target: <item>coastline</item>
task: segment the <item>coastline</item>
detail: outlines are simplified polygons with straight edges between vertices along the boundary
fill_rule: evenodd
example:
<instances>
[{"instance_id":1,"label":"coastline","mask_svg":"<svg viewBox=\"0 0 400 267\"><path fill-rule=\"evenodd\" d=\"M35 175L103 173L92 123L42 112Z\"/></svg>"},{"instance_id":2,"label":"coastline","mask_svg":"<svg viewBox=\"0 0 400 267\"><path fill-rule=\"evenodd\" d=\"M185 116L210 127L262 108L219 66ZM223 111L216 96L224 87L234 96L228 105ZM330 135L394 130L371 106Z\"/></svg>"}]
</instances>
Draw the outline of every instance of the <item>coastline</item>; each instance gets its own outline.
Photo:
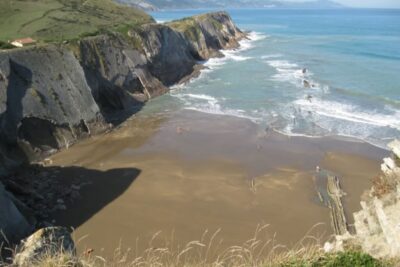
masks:
<instances>
[{"instance_id":1,"label":"coastline","mask_svg":"<svg viewBox=\"0 0 400 267\"><path fill-rule=\"evenodd\" d=\"M326 241L332 233L329 217L329 209L320 204L313 180L316 166L334 172L340 177L343 188L347 195L344 200L346 214L350 214L359 209L359 200L364 190L370 187L370 179L380 171L380 161L388 152L364 143L328 137L321 138L291 137L265 131L249 120L184 110L167 114L138 114L110 133L91 138L53 156L51 167L62 168L55 178L69 188L72 176L81 183L91 183L81 189L81 200L73 203L66 202L67 210L53 213L57 224L76 227L75 237L87 236L77 244L80 251L91 248L109 257L120 241L126 247L134 248L137 238L146 244L156 232L162 231L157 242L162 243L174 233L175 243L182 245L200 237L206 229L212 232L222 228L218 238L224 239L223 246L237 245L247 240L258 225L269 224L268 232L272 237L276 234L276 243L291 246L301 239L314 226L320 223L314 234L323 236ZM118 187L118 194L113 193L112 187ZM96 177L103 182L96 183Z\"/></svg>"},{"instance_id":2,"label":"coastline","mask_svg":"<svg viewBox=\"0 0 400 267\"><path fill-rule=\"evenodd\" d=\"M301 61L291 61L280 54L260 55L254 41L272 37L263 32L242 32L225 12L196 16L162 24L148 24L128 32L123 36L117 33L85 38L76 42L23 49L0 53L5 62L5 74L0 69L0 89L4 88L7 107L0 117L4 127L0 129L0 135L9 138L0 141L0 171L12 166L15 171L0 178L0 205L5 214L0 220L0 231L11 225L9 233L0 235L1 265L3 259L17 265L26 252L37 245L49 251L49 257L70 255L73 262L93 258L102 262L129 261L130 256L136 262L153 253L177 258L197 246L191 253L205 262L229 255L247 258L247 246L263 246L257 256L267 262L272 254L312 254L318 262L327 257L341 257L343 253L364 252L378 259L395 256L400 248L393 237L398 233L400 143L395 140L383 149L361 128L351 135L351 131L336 131L315 123L311 132L281 126L255 107L281 103L281 99L261 94L252 95L248 88L268 89L262 85L238 82L247 69L253 71L257 68L253 62L233 68L234 62L253 60L263 61L276 78L283 73L296 78L295 88L273 88L288 89L287 94L301 92L293 102L311 116L317 106L316 115L345 119L358 130L357 122L398 129L396 115L372 116L372 112L353 113L350 106L331 105L341 103L305 94L307 85L327 92L338 89L310 79L314 73L300 66L309 66ZM209 73L229 64L228 71L239 77L222 84L212 84L216 75L224 82L224 72ZM50 251L57 234L70 245L60 251ZM250 102L250 113L235 102L247 95L261 101ZM69 67L52 66L58 58ZM37 64L38 56L46 56L43 67ZM208 90L196 90L196 83L203 83ZM15 251L15 256L3 247L4 242ZM266 76L271 76L262 66L257 69ZM213 94L226 86L233 90ZM18 219L21 226L12 223L11 217ZM23 89L17 97L12 92L16 89ZM43 243L49 233L50 246ZM289 116L294 126L299 120ZM76 86L64 91L65 84ZM158 102L151 99L164 94ZM390 139L390 130L382 142ZM30 165L18 168L24 161ZM319 126L327 131L314 130Z\"/></svg>"}]
</instances>

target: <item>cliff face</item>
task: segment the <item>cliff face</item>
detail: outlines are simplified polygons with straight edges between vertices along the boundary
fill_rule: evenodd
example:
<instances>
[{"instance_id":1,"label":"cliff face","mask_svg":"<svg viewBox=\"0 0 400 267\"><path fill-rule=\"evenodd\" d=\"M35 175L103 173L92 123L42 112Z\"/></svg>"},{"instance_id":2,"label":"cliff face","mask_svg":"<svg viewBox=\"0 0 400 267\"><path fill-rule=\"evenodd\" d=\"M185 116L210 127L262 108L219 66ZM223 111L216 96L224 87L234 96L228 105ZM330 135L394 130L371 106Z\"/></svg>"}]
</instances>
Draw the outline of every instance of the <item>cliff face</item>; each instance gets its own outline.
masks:
<instances>
[{"instance_id":1,"label":"cliff face","mask_svg":"<svg viewBox=\"0 0 400 267\"><path fill-rule=\"evenodd\" d=\"M178 82L187 76L193 73L194 69L198 62L214 57L223 56L218 50L235 48L239 46L238 41L246 36L233 24L228 14L224 12L218 12L209 14L195 16L166 24L156 25L154 24L145 26L139 33L140 38L144 45L144 52L149 61L150 72L164 84L168 86Z\"/></svg>"},{"instance_id":2,"label":"cliff face","mask_svg":"<svg viewBox=\"0 0 400 267\"><path fill-rule=\"evenodd\" d=\"M0 53L0 125L1 147L0 152L3 166L16 160L23 161L20 155L24 155L27 159L31 159L42 151L50 152L55 149L67 146L72 142L98 130L97 125L103 125L103 120L98 106L94 100L84 74L83 70L78 61L71 52L65 49L50 45L43 48L32 48ZM21 150L16 156L15 150ZM14 155L14 158L10 158L10 153Z\"/></svg>"},{"instance_id":3,"label":"cliff face","mask_svg":"<svg viewBox=\"0 0 400 267\"><path fill-rule=\"evenodd\" d=\"M336 237L335 249L341 250L349 246L360 246L364 251L373 256L378 258L389 257L398 257L400 254L400 141L394 141L389 146L393 152L392 158L385 158L381 166L382 174L374 179L372 188L364 196L361 202L362 210L353 214L355 223L354 222L355 233L352 235L348 234Z\"/></svg>"},{"instance_id":4,"label":"cliff face","mask_svg":"<svg viewBox=\"0 0 400 267\"><path fill-rule=\"evenodd\" d=\"M219 49L238 47L238 40L246 37L233 23L228 14L222 12L193 17L165 25L150 24L131 30L126 34L112 34L86 38L74 43L62 45L51 45L0 52L0 171L24 161L36 158L69 145L87 136L107 129L110 122L121 121L139 110L143 103L152 98L167 93L168 86L178 83L198 69L198 62L219 55Z\"/></svg>"}]
</instances>

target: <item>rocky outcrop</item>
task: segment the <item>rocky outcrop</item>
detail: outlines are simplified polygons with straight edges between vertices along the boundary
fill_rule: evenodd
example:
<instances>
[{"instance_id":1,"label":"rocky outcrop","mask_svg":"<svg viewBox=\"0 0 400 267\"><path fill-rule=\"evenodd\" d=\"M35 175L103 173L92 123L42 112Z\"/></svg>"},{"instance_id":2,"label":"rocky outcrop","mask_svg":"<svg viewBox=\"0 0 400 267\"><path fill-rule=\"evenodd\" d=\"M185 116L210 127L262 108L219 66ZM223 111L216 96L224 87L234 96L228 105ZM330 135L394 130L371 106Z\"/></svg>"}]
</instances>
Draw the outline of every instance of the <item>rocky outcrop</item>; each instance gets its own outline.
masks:
<instances>
[{"instance_id":1,"label":"rocky outcrop","mask_svg":"<svg viewBox=\"0 0 400 267\"><path fill-rule=\"evenodd\" d=\"M66 228L62 227L47 227L49 228L44 228L37 231L26 239L21 242L21 245L17 248L17 252L14 258L13 264L16 266L26 267L31 266L38 262L43 261L44 258L49 258L56 257L59 255L64 254L63 257L66 255L73 256L76 254L75 245L70 233Z\"/></svg>"},{"instance_id":2,"label":"rocky outcrop","mask_svg":"<svg viewBox=\"0 0 400 267\"><path fill-rule=\"evenodd\" d=\"M178 82L195 71L195 67L199 61L207 60L211 57L222 56L219 50L224 49L238 48L239 44L238 41L246 36L233 23L227 13L223 12L218 12L205 15L200 15L165 24L154 24L146 25L139 33L146 56L149 60L150 72L162 82L168 86Z\"/></svg>"},{"instance_id":3,"label":"rocky outcrop","mask_svg":"<svg viewBox=\"0 0 400 267\"><path fill-rule=\"evenodd\" d=\"M373 179L373 185L370 191L365 194L364 198L361 202L362 209L354 214L354 221L355 235L348 234L339 236L336 236L336 241L332 244L327 244L326 248L333 248L340 251L348 246L359 246L367 253L377 258L392 257L398 257L400 254L400 142L397 140L388 145L394 153L391 158L385 158L381 168L383 174Z\"/></svg>"},{"instance_id":4,"label":"rocky outcrop","mask_svg":"<svg viewBox=\"0 0 400 267\"><path fill-rule=\"evenodd\" d=\"M55 152L89 136L106 130L140 110L144 103L150 99L168 92L168 87L191 77L202 66L199 62L214 56L222 56L219 49L239 47L238 41L246 36L233 23L229 16L223 12L218 12L177 21L167 25L151 24L139 26L122 33L111 33L62 44L52 44L5 51L0 51L0 177L24 163L33 161ZM13 196L0 185L0 212L7 217L0 216L0 227L11 243L25 236L33 223L28 222L14 202L10 200ZM46 240L47 231L34 235L34 239ZM13 179L7 179L7 186L14 185ZM20 256L16 259L29 258L28 256Z\"/></svg>"},{"instance_id":5,"label":"rocky outcrop","mask_svg":"<svg viewBox=\"0 0 400 267\"><path fill-rule=\"evenodd\" d=\"M24 216L18 208L18 204L11 194L6 191L1 182L0 184L0 209L1 213L0 220L0 247L7 245L8 243L12 243L22 238L28 234L32 231L32 226Z\"/></svg>"},{"instance_id":6,"label":"rocky outcrop","mask_svg":"<svg viewBox=\"0 0 400 267\"><path fill-rule=\"evenodd\" d=\"M77 140L96 132L103 127L103 122L98 105L94 100L79 62L69 50L50 45L48 46L0 53L0 112L0 133L2 146L6 148L18 146L28 159L32 159L42 152L51 152L63 147L67 147Z\"/></svg>"},{"instance_id":7,"label":"rocky outcrop","mask_svg":"<svg viewBox=\"0 0 400 267\"><path fill-rule=\"evenodd\" d=\"M219 49L238 47L238 40L246 37L233 23L230 17L224 11L210 14L202 15L164 25L150 24L134 28L125 33L114 33L88 38L62 45L51 45L0 52L0 160L0 171L18 165L22 162L31 160L66 147L83 138L107 129L110 123L117 124L139 110L146 101L167 92L169 86L183 81L199 69L199 61L205 60L213 56L220 56Z\"/></svg>"},{"instance_id":8,"label":"rocky outcrop","mask_svg":"<svg viewBox=\"0 0 400 267\"><path fill-rule=\"evenodd\" d=\"M102 36L85 39L79 42L79 60L84 70L85 76L90 87L93 97L98 104L104 115L117 111L128 110L137 107L152 97L165 93L168 89L159 81L149 73L147 58L125 38L117 35L111 36Z\"/></svg>"}]
</instances>

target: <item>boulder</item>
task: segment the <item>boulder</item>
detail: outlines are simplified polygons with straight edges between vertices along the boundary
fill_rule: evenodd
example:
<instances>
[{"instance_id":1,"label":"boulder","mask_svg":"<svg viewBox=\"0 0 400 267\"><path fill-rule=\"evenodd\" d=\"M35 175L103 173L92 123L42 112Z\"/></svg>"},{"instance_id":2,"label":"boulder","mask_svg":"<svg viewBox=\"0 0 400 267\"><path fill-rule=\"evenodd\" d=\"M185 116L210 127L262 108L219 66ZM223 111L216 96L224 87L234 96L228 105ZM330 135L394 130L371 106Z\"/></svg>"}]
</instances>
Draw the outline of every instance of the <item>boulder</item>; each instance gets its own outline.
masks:
<instances>
[{"instance_id":1,"label":"boulder","mask_svg":"<svg viewBox=\"0 0 400 267\"><path fill-rule=\"evenodd\" d=\"M13 243L21 239L27 235L32 231L32 227L27 220L21 213L13 201L13 197L10 193L6 191L2 183L0 183L0 232L1 230L0 239L0 244Z\"/></svg>"},{"instance_id":2,"label":"boulder","mask_svg":"<svg viewBox=\"0 0 400 267\"><path fill-rule=\"evenodd\" d=\"M60 253L66 254L71 256L75 256L76 252L75 245L70 233L67 228L63 227L47 227L39 230L34 233L26 239L22 241L20 246L17 249L17 253L14 258L14 262L13 263L17 266L30 266L34 263L39 261L45 257L52 257L56 256Z\"/></svg>"}]
</instances>

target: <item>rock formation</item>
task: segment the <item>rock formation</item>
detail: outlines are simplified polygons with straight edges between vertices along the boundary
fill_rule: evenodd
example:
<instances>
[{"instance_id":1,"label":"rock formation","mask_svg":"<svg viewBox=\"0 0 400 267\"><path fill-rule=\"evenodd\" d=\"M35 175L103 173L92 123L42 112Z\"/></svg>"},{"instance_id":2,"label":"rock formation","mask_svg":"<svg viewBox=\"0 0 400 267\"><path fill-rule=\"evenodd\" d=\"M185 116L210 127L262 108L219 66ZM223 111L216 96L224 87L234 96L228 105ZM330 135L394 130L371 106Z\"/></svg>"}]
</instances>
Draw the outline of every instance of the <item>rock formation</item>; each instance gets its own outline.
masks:
<instances>
[{"instance_id":1,"label":"rock formation","mask_svg":"<svg viewBox=\"0 0 400 267\"><path fill-rule=\"evenodd\" d=\"M328 243L326 248L333 248L340 251L348 246L360 246L362 250L377 258L390 257L398 257L400 254L400 142L396 140L388 145L394 153L391 158L385 158L381 166L382 174L373 180L373 185L370 191L365 194L364 198L361 202L362 209L354 214L354 221L355 235L348 234L336 236L336 240L333 245Z\"/></svg>"},{"instance_id":2,"label":"rock formation","mask_svg":"<svg viewBox=\"0 0 400 267\"><path fill-rule=\"evenodd\" d=\"M16 266L32 266L34 263L39 262L45 257L55 257L61 253L72 256L76 254L74 242L69 232L66 228L62 227L49 227L38 230L26 239L22 241L20 246L17 248L17 252L14 258L13 264Z\"/></svg>"},{"instance_id":3,"label":"rock formation","mask_svg":"<svg viewBox=\"0 0 400 267\"><path fill-rule=\"evenodd\" d=\"M6 191L2 183L0 183L0 209L1 213L0 220L0 230L1 228L0 237L0 247L9 243L12 243L20 239L29 234L33 227L24 216L18 208L14 201L16 201L10 193Z\"/></svg>"},{"instance_id":4,"label":"rock formation","mask_svg":"<svg viewBox=\"0 0 400 267\"><path fill-rule=\"evenodd\" d=\"M151 24L133 28L125 34L114 33L87 38L66 44L41 46L0 52L0 160L0 172L21 163L26 162L68 146L81 139L105 130L109 127L109 123L118 123L139 110L143 103L152 98L168 92L168 86L184 81L199 69L199 62L214 56L220 56L219 49L238 47L238 40L246 37L233 23L229 15L223 12L201 15L171 23L167 25Z\"/></svg>"},{"instance_id":5,"label":"rock formation","mask_svg":"<svg viewBox=\"0 0 400 267\"><path fill-rule=\"evenodd\" d=\"M233 23L228 14L223 12L217 12L173 22L167 25L151 24L135 27L124 33L111 33L58 44L51 44L5 51L0 51L0 177L21 164L32 162L89 136L106 130L114 124L118 124L139 110L144 103L150 99L168 92L168 86L187 80L200 69L200 62L215 56L222 56L219 49L239 47L238 41L246 36ZM16 206L16 200L0 185L0 212L5 216L0 216L0 228L11 243L29 234L31 226Z\"/></svg>"}]
</instances>

